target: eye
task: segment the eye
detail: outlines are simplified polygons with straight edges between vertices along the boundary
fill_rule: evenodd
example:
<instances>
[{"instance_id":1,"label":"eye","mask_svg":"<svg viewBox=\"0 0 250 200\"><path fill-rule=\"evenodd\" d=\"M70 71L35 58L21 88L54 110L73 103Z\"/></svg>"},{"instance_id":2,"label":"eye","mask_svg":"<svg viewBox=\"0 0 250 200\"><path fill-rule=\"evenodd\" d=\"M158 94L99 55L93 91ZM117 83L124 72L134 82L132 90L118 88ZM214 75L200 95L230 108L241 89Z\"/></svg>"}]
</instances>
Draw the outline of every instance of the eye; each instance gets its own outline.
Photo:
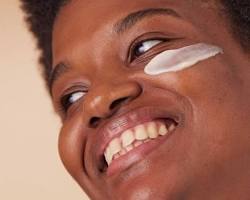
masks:
<instances>
[{"instance_id":1,"label":"eye","mask_svg":"<svg viewBox=\"0 0 250 200\"><path fill-rule=\"evenodd\" d=\"M134 58L139 57L148 51L152 48L159 44L159 43L163 42L163 40L157 39L153 39L149 40L143 41L139 43L133 48L132 57Z\"/></svg>"},{"instance_id":2,"label":"eye","mask_svg":"<svg viewBox=\"0 0 250 200\"><path fill-rule=\"evenodd\" d=\"M72 104L73 104L82 98L86 93L87 92L80 91L76 91L78 92L73 92L62 97L61 100L61 105L64 111L67 112L67 111Z\"/></svg>"}]
</instances>

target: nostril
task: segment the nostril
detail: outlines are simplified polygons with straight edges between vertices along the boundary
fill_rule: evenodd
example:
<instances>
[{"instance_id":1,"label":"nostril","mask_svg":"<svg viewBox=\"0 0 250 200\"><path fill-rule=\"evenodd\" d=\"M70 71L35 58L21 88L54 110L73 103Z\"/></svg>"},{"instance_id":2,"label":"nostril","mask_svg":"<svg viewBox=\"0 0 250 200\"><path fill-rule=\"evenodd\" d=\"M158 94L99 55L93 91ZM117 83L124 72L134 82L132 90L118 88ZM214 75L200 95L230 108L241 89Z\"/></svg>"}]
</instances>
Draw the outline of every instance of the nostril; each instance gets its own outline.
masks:
<instances>
[{"instance_id":1,"label":"nostril","mask_svg":"<svg viewBox=\"0 0 250 200\"><path fill-rule=\"evenodd\" d=\"M98 126L100 119L99 117L92 117L89 122L89 126L92 128L96 128Z\"/></svg>"},{"instance_id":2,"label":"nostril","mask_svg":"<svg viewBox=\"0 0 250 200\"><path fill-rule=\"evenodd\" d=\"M118 99L112 102L109 108L111 109L109 110L112 110L117 107L119 107L119 104L120 106L123 102L127 102L125 101L129 99L129 97L124 97L119 99Z\"/></svg>"}]
</instances>

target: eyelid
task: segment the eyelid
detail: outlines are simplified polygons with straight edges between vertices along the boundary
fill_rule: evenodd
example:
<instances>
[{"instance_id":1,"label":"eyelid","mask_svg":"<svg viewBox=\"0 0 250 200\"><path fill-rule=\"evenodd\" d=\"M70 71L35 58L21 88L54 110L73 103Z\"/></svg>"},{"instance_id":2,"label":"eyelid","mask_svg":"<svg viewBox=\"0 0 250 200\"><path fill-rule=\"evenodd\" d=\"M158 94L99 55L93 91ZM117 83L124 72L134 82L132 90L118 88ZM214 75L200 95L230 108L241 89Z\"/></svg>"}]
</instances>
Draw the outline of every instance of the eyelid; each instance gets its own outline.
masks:
<instances>
[{"instance_id":1,"label":"eyelid","mask_svg":"<svg viewBox=\"0 0 250 200\"><path fill-rule=\"evenodd\" d=\"M71 93L80 92L85 92L85 94L88 90L89 89L85 86L81 85L74 85L76 86L71 86L73 87L68 88L62 92L61 96L60 94L60 99L64 97L73 94Z\"/></svg>"},{"instance_id":2,"label":"eyelid","mask_svg":"<svg viewBox=\"0 0 250 200\"><path fill-rule=\"evenodd\" d=\"M68 109L75 103L81 99L87 94L88 90L89 89L85 86L81 85L76 85L74 86L73 86L67 89L63 92L62 93L58 99L57 102L57 111L62 114L64 115L67 114ZM64 102L65 98L67 99L73 94L78 92L82 92L84 93L83 97L82 97L70 105L69 106L67 109L66 106L65 107L63 100Z\"/></svg>"},{"instance_id":3,"label":"eyelid","mask_svg":"<svg viewBox=\"0 0 250 200\"><path fill-rule=\"evenodd\" d=\"M67 114L68 110L75 104L82 99L83 99L86 94L86 92L80 91L77 91L70 93L67 95L63 96L60 100L60 107L61 109L59 110L63 111L64 114ZM71 99L75 93L76 94L79 93L83 93L82 95L73 102L70 101L70 97Z\"/></svg>"},{"instance_id":4,"label":"eyelid","mask_svg":"<svg viewBox=\"0 0 250 200\"><path fill-rule=\"evenodd\" d=\"M78 100L86 95L86 92L82 91L77 91L73 92L67 95L70 101L71 98L73 98L77 97L77 99L73 102L69 102L73 104L74 102L79 101ZM80 97L79 95L80 93ZM77 95L78 93L78 96Z\"/></svg>"},{"instance_id":5,"label":"eyelid","mask_svg":"<svg viewBox=\"0 0 250 200\"><path fill-rule=\"evenodd\" d=\"M134 55L133 55L136 48L137 47L141 44L146 43L144 42L155 41L157 40L162 42L159 42L159 43L155 45L151 48L146 51L142 55L149 51L155 47L159 46L162 43L167 41L169 40L165 38L153 37L151 38L146 39L133 43L133 45L131 47L129 51L129 58L128 56L129 62L131 62L135 59Z\"/></svg>"},{"instance_id":6,"label":"eyelid","mask_svg":"<svg viewBox=\"0 0 250 200\"><path fill-rule=\"evenodd\" d=\"M127 65L130 65L131 61L132 63L134 59L132 57L132 50L135 49L136 46L141 43L152 40L162 40L162 42L167 42L178 39L180 39L175 36L176 35L164 33L162 32L155 31L153 32L148 32L144 33L137 37L133 40L131 41L129 46L128 46L126 59ZM161 43L155 46L161 45Z\"/></svg>"},{"instance_id":7,"label":"eyelid","mask_svg":"<svg viewBox=\"0 0 250 200\"><path fill-rule=\"evenodd\" d=\"M129 43L127 51L126 56L127 61L130 61L130 57L131 49L134 48L135 44L152 38L164 38L164 35L160 32L146 32L148 33L144 33L135 38L129 42Z\"/></svg>"}]
</instances>

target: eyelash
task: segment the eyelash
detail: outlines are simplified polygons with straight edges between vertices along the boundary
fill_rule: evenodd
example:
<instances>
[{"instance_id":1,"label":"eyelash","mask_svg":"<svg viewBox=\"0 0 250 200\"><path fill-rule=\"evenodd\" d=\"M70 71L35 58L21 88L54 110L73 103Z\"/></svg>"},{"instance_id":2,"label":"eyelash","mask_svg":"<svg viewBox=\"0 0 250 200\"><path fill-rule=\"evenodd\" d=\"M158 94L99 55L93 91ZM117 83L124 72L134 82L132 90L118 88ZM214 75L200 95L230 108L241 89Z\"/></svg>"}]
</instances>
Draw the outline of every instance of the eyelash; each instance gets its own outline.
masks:
<instances>
[{"instance_id":1,"label":"eyelash","mask_svg":"<svg viewBox=\"0 0 250 200\"><path fill-rule=\"evenodd\" d=\"M138 58L143 55L149 51L153 48L157 46L163 42L169 41L167 39L157 38L151 38L149 39L144 40L137 42L135 42L130 49L131 49L130 52L130 61L132 61L136 59L137 58ZM152 41L156 41L160 42L156 44L147 50L143 53L142 53L139 55L138 56L136 52L138 48L139 49L143 44L144 43L149 42Z\"/></svg>"},{"instance_id":2,"label":"eyelash","mask_svg":"<svg viewBox=\"0 0 250 200\"><path fill-rule=\"evenodd\" d=\"M75 91L62 96L60 99L60 103L58 104L60 104L59 111L64 112L62 113L67 113L67 112L71 106L77 102L81 99L86 95L86 91L78 90L80 91ZM78 94L76 93L82 93L78 98L77 96L78 100L77 98L74 102L70 102L70 98L72 98L74 94Z\"/></svg>"}]
</instances>

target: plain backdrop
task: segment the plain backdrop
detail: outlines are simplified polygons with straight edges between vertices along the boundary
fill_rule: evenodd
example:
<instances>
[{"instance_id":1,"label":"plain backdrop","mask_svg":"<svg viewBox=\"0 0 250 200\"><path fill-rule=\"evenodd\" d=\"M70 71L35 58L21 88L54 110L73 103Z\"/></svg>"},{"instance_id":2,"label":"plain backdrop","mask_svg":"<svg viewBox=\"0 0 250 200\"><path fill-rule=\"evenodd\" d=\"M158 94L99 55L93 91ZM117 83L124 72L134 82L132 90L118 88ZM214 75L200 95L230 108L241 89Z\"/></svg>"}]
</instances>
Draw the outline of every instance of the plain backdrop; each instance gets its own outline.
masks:
<instances>
[{"instance_id":1,"label":"plain backdrop","mask_svg":"<svg viewBox=\"0 0 250 200\"><path fill-rule=\"evenodd\" d=\"M50 100L45 89L43 81L40 75L39 67L37 63L38 52L35 47L34 40L31 35L26 29L22 14L18 0L0 0L0 200L82 200L87 199L80 188L67 173L60 161L57 150L57 140L60 127L60 122L58 118L54 113Z\"/></svg>"}]
</instances>

